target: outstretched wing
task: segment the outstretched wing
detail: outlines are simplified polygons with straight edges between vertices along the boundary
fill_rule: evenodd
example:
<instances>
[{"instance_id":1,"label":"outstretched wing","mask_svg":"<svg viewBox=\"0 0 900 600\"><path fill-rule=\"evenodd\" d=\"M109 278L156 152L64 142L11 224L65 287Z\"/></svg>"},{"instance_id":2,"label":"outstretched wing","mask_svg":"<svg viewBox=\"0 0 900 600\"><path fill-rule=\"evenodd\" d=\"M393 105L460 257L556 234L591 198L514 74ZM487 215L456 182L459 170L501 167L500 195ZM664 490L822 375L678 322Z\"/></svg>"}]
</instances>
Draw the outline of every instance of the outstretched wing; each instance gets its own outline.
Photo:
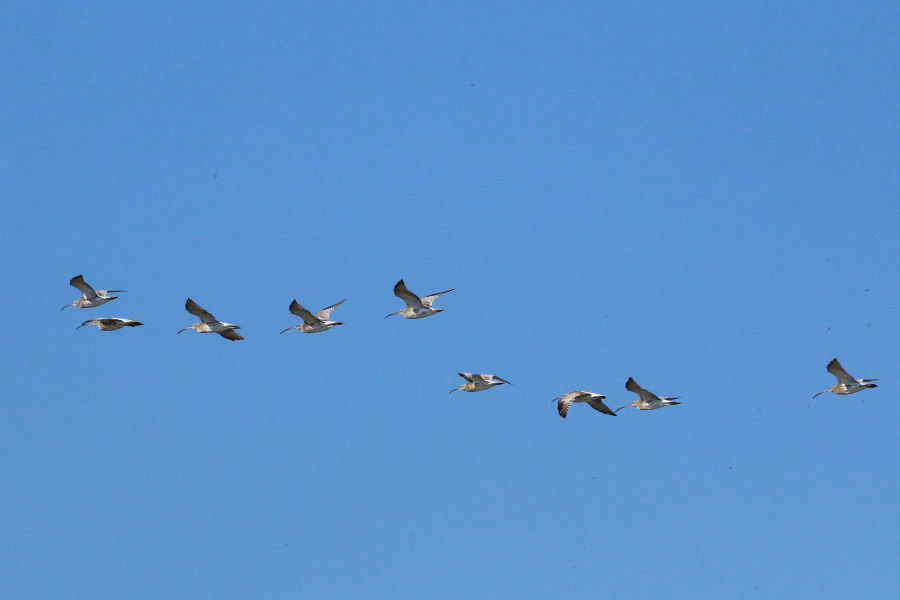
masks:
<instances>
[{"instance_id":1,"label":"outstretched wing","mask_svg":"<svg viewBox=\"0 0 900 600\"><path fill-rule=\"evenodd\" d=\"M69 283L78 289L86 299L91 300L98 298L98 295L92 287L84 281L83 275L79 275L72 278Z\"/></svg>"},{"instance_id":2,"label":"outstretched wing","mask_svg":"<svg viewBox=\"0 0 900 600\"><path fill-rule=\"evenodd\" d=\"M491 374L482 374L479 376L487 380L499 381L503 383L513 385L508 381L498 376Z\"/></svg>"},{"instance_id":3,"label":"outstretched wing","mask_svg":"<svg viewBox=\"0 0 900 600\"><path fill-rule=\"evenodd\" d=\"M346 298L332 305L322 309L315 314L316 318L322 321L328 320L332 311L346 300Z\"/></svg>"},{"instance_id":4,"label":"outstretched wing","mask_svg":"<svg viewBox=\"0 0 900 600\"><path fill-rule=\"evenodd\" d=\"M458 375L463 378L472 383L474 375L471 373L458 372Z\"/></svg>"},{"instance_id":5,"label":"outstretched wing","mask_svg":"<svg viewBox=\"0 0 900 600\"><path fill-rule=\"evenodd\" d=\"M307 325L314 325L319 323L321 321L317 317L312 315L312 313L301 305L294 298L289 308L290 312L301 318Z\"/></svg>"},{"instance_id":6,"label":"outstretched wing","mask_svg":"<svg viewBox=\"0 0 900 600\"><path fill-rule=\"evenodd\" d=\"M234 330L230 329L226 329L217 332L223 337L227 339L235 341L238 340L243 340L244 338Z\"/></svg>"},{"instance_id":7,"label":"outstretched wing","mask_svg":"<svg viewBox=\"0 0 900 600\"><path fill-rule=\"evenodd\" d=\"M565 418L573 400L580 392L569 392L557 398L557 407L559 415L563 418Z\"/></svg>"},{"instance_id":8,"label":"outstretched wing","mask_svg":"<svg viewBox=\"0 0 900 600\"><path fill-rule=\"evenodd\" d=\"M402 278L394 287L393 291L395 296L396 296L404 301L408 307L415 309L420 309L425 307L425 306L418 296L412 293L406 286Z\"/></svg>"},{"instance_id":9,"label":"outstretched wing","mask_svg":"<svg viewBox=\"0 0 900 600\"><path fill-rule=\"evenodd\" d=\"M839 383L844 384L856 384L857 382L842 366L836 357L827 366L827 370L836 377Z\"/></svg>"},{"instance_id":10,"label":"outstretched wing","mask_svg":"<svg viewBox=\"0 0 900 600\"><path fill-rule=\"evenodd\" d=\"M449 292L453 291L453 289L449 289L444 291L432 294L421 298L421 301L424 306L430 309L435 299L441 295L445 294Z\"/></svg>"},{"instance_id":11,"label":"outstretched wing","mask_svg":"<svg viewBox=\"0 0 900 600\"><path fill-rule=\"evenodd\" d=\"M201 307L195 302L192 299L188 298L185 305L187 312L188 312L198 317L203 322L211 326L220 322L210 313Z\"/></svg>"},{"instance_id":12,"label":"outstretched wing","mask_svg":"<svg viewBox=\"0 0 900 600\"><path fill-rule=\"evenodd\" d=\"M609 408L602 400L604 397L603 395L595 394L589 394L590 397L584 401L596 410L607 415L616 416L616 413Z\"/></svg>"},{"instance_id":13,"label":"outstretched wing","mask_svg":"<svg viewBox=\"0 0 900 600\"><path fill-rule=\"evenodd\" d=\"M630 376L626 384L626 390L633 392L639 395L642 400L647 401L658 401L659 399L656 395L643 388L633 380Z\"/></svg>"}]
</instances>

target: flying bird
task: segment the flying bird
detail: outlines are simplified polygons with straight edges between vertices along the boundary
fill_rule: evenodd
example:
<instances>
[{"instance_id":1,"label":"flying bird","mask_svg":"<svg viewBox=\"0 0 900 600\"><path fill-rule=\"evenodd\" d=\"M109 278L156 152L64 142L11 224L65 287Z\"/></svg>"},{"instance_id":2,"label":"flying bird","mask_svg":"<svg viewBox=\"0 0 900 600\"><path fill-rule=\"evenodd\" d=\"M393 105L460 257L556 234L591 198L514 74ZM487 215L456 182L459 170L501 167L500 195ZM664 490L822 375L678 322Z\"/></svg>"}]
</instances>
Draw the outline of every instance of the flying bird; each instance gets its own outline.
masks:
<instances>
[{"instance_id":1,"label":"flying bird","mask_svg":"<svg viewBox=\"0 0 900 600\"><path fill-rule=\"evenodd\" d=\"M82 294L80 298L74 302L61 307L60 311L69 306L75 306L81 308L89 308L99 306L109 301L116 299L118 296L109 296L110 293L115 293L124 292L125 290L95 290L88 284L84 280L83 275L79 275L72 278L69 283L74 287L80 290Z\"/></svg>"},{"instance_id":2,"label":"flying bird","mask_svg":"<svg viewBox=\"0 0 900 600\"><path fill-rule=\"evenodd\" d=\"M293 329L298 329L305 333L313 333L325 331L337 325L343 325L343 322L328 320L332 311L346 300L346 298L334 304L319 311L314 315L307 309L298 303L295 298L289 306L289 311L303 320L303 322L299 324L281 331L282 334Z\"/></svg>"},{"instance_id":3,"label":"flying bird","mask_svg":"<svg viewBox=\"0 0 900 600\"><path fill-rule=\"evenodd\" d=\"M562 418L566 418L570 405L574 402L585 402L593 408L598 411L611 416L616 416L616 413L609 408L602 400L606 398L606 395L592 393L583 391L572 391L552 400L557 402L558 413Z\"/></svg>"},{"instance_id":4,"label":"flying bird","mask_svg":"<svg viewBox=\"0 0 900 600\"><path fill-rule=\"evenodd\" d=\"M842 366L836 357L827 366L827 371L834 375L839 383L814 395L813 398L823 393L830 392L841 395L853 394L867 388L872 388L879 387L875 383L868 383L879 379L857 379L852 377Z\"/></svg>"},{"instance_id":5,"label":"flying bird","mask_svg":"<svg viewBox=\"0 0 900 600\"><path fill-rule=\"evenodd\" d=\"M639 395L639 399L616 410L616 412L630 406L634 406L640 410L653 410L661 407L680 404L680 402L675 402L679 397L660 397L639 386L631 376L627 381L625 386L627 390L635 393Z\"/></svg>"},{"instance_id":6,"label":"flying bird","mask_svg":"<svg viewBox=\"0 0 900 600\"><path fill-rule=\"evenodd\" d=\"M193 329L199 333L217 333L227 339L235 341L245 339L234 330L241 328L240 326L233 324L218 321L215 317L196 303L192 299L188 298L185 305L187 311L201 319L201 322L193 324L178 331L179 334L184 331L189 329Z\"/></svg>"},{"instance_id":7,"label":"flying bird","mask_svg":"<svg viewBox=\"0 0 900 600\"><path fill-rule=\"evenodd\" d=\"M504 384L514 385L509 382L493 374L478 374L459 372L458 375L466 380L467 382L450 391L450 393L457 390L462 390L468 392L474 392L486 390L492 387Z\"/></svg>"},{"instance_id":8,"label":"flying bird","mask_svg":"<svg viewBox=\"0 0 900 600\"><path fill-rule=\"evenodd\" d=\"M75 329L88 325L93 325L102 331L113 331L121 329L124 327L134 327L143 325L143 323L135 320L120 318L93 318L85 321Z\"/></svg>"},{"instance_id":9,"label":"flying bird","mask_svg":"<svg viewBox=\"0 0 900 600\"><path fill-rule=\"evenodd\" d=\"M434 309L432 305L435 299L441 295L453 291L453 289L447 290L422 297L421 298L409 290L402 279L394 286L393 292L395 296L403 300L407 306L402 310L387 315L385 319L391 316L399 314L408 319L413 319L424 318L445 310L440 308Z\"/></svg>"}]
</instances>

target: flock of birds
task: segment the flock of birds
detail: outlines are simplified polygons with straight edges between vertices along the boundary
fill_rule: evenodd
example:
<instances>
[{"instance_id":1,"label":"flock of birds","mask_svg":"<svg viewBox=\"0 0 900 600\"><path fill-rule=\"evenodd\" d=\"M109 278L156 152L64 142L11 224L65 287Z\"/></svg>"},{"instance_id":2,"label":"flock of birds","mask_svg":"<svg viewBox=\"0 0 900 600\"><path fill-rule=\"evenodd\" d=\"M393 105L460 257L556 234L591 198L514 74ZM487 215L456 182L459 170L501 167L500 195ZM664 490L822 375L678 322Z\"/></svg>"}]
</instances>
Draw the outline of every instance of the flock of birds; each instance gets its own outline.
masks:
<instances>
[{"instance_id":1,"label":"flock of birds","mask_svg":"<svg viewBox=\"0 0 900 600\"><path fill-rule=\"evenodd\" d=\"M677 397L659 396L641 387L630 376L625 385L625 389L638 395L638 399L613 411L603 401L606 395L576 390L555 398L559 415L565 418L572 403L584 402L599 412L613 416L620 410L632 406L640 410L652 410L667 406L680 404ZM419 319L443 312L443 308L433 308L434 301L440 296L454 290L447 290L420 297L409 290L402 279L394 287L393 294L405 302L406 307L385 317L400 315L407 319ZM313 314L294 299L289 306L289 311L301 319L301 323L284 329L281 333L296 329L304 333L324 332L344 322L330 320L331 313L344 302L346 298ZM187 312L199 318L200 322L181 329L177 333L192 329L200 333L217 333L227 339L234 341L245 339L235 330L240 329L239 325L220 321L188 297L185 306ZM835 357L827 366L827 371L836 377L838 383L814 395L813 398L827 392L843 395L856 393L864 389L877 387L876 379L860 379L852 377ZM119 297L109 294L126 292L123 290L95 290L85 282L82 274L72 278L69 283L81 292L81 297L75 301L62 307L93 308L104 304ZM511 382L492 374L478 374L461 372L457 374L466 381L452 391L478 392ZM128 327L142 326L141 322L131 319L106 317L86 320L75 329L92 324L102 331L113 331Z\"/></svg>"}]
</instances>

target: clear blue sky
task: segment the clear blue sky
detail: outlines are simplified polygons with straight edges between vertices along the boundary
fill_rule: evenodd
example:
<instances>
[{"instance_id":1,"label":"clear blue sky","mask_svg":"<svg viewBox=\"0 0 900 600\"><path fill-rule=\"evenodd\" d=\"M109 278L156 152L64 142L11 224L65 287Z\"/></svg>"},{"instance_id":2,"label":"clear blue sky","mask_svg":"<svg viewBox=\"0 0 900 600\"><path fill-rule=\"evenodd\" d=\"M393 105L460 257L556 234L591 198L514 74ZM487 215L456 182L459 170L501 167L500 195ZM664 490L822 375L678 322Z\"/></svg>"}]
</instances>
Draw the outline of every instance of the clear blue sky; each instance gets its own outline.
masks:
<instances>
[{"instance_id":1,"label":"clear blue sky","mask_svg":"<svg viewBox=\"0 0 900 600\"><path fill-rule=\"evenodd\" d=\"M0 194L2 198L3 396L0 423L0 598L831 598L899 596L896 543L900 537L897 369L900 125L897 3L678 3L393 3L388 7L311 3L160 3L142 9L104 1L50 7L11 1L0 7ZM681 406L609 417L578 404L561 420L551 399L574 388L604 393L614 408L634 400L623 384L629 376L661 395L681 396ZM418 294L456 288L438 301L446 312L420 321L381 318L403 306L390 290L400 277ZM293 298L315 310L348 296L333 316L348 323L324 334L277 333L298 322L286 309ZM242 343L177 330L196 321L183 308L187 296L242 330ZM835 356L857 377L879 377L879 388L851 396L810 396L835 382L824 366ZM103 308L58 310L79 296L67 281L81 272L94 287L129 290ZM474 394L446 393L461 383L456 371L493 372L517 384ZM101 315L139 319L146 326L109 333L75 325Z\"/></svg>"}]
</instances>

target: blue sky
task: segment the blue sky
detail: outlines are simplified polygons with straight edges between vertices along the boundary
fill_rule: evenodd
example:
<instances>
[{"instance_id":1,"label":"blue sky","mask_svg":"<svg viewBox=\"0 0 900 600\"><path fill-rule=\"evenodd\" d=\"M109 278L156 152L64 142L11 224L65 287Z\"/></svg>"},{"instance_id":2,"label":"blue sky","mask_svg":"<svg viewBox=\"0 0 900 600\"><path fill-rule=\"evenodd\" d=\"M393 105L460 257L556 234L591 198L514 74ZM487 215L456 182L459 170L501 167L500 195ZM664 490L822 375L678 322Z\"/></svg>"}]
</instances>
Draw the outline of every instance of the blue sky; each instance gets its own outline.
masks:
<instances>
[{"instance_id":1,"label":"blue sky","mask_svg":"<svg viewBox=\"0 0 900 600\"><path fill-rule=\"evenodd\" d=\"M96 2L53 7L10 2L0 5L0 192L4 208L1 280L7 291L1 354L5 385L0 433L1 596L13 598L214 598L889 597L900 593L895 557L900 528L896 397L900 125L896 3L706 3L599 4L395 3L390 7L311 3L157 3L151 8ZM550 399L577 388L603 393L614 408L634 400L623 384L629 376L659 395L681 396L681 406L609 417L577 404L560 420ZM456 288L437 302L446 312L420 321L381 318L403 306L390 290L400 277L419 295ZM348 296L332 316L348 324L316 335L277 332L298 322L286 309L293 298L315 311ZM244 342L175 331L196 321L183 308L187 296L242 330ZM855 377L880 377L879 388L851 396L811 395L835 383L824 367L836 356ZM129 290L100 308L58 311L79 296L67 280L81 272L94 287ZM446 394L461 383L456 371L493 372L515 383L475 394ZM74 326L100 315L135 318L146 326L109 333Z\"/></svg>"}]
</instances>

